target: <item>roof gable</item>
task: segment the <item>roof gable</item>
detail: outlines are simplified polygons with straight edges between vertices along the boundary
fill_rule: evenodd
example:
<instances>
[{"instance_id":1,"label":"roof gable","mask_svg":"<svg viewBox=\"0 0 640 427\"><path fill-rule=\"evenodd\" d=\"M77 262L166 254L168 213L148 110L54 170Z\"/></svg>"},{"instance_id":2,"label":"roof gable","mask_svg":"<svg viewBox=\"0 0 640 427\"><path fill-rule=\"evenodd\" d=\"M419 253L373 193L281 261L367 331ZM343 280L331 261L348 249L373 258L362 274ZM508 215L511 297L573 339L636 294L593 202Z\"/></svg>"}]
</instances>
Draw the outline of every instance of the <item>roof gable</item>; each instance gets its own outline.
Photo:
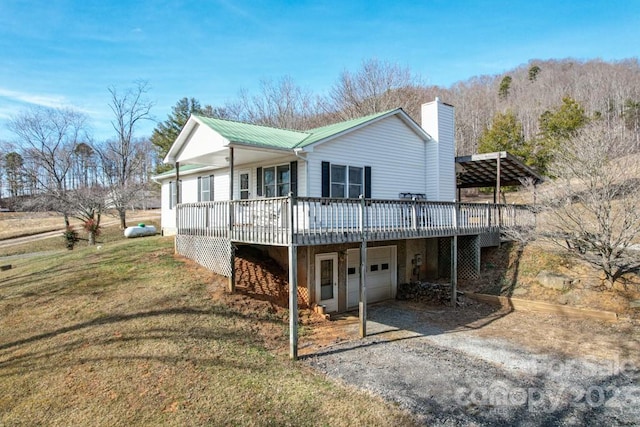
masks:
<instances>
[{"instance_id":1,"label":"roof gable","mask_svg":"<svg viewBox=\"0 0 640 427\"><path fill-rule=\"evenodd\" d=\"M251 124L201 116L195 116L202 123L217 132L232 143L236 143L259 146L269 148L290 149L310 135L304 132L288 130Z\"/></svg>"},{"instance_id":2,"label":"roof gable","mask_svg":"<svg viewBox=\"0 0 640 427\"><path fill-rule=\"evenodd\" d=\"M423 139L427 140L431 138L423 129L404 112L400 107L396 109L390 110L329 125L313 129L307 131L310 135L305 140L298 144L296 148L301 148L332 139L357 129L361 127L394 115L399 117L415 132Z\"/></svg>"}]
</instances>

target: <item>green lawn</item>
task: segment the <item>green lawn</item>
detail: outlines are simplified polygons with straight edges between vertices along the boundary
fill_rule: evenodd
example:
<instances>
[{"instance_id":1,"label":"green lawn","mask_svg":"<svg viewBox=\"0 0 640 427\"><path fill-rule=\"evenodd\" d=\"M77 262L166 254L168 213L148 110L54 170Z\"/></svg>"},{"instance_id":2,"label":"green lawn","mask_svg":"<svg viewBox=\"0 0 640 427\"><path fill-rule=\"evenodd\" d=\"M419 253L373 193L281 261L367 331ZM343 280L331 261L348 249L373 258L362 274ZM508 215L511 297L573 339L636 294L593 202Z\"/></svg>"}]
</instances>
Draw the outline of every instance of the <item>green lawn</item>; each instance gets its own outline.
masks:
<instances>
[{"instance_id":1,"label":"green lawn","mask_svg":"<svg viewBox=\"0 0 640 427\"><path fill-rule=\"evenodd\" d=\"M172 238L153 237L107 242L99 249L86 247L12 260L13 269L0 273L0 425L327 425L409 425L414 421L404 412L374 397L328 380L299 363L288 361L285 351L269 352L256 326L282 322L272 317L250 316L211 298L213 275L174 258ZM282 347L287 348L286 326L277 324L282 331Z\"/></svg>"}]
</instances>

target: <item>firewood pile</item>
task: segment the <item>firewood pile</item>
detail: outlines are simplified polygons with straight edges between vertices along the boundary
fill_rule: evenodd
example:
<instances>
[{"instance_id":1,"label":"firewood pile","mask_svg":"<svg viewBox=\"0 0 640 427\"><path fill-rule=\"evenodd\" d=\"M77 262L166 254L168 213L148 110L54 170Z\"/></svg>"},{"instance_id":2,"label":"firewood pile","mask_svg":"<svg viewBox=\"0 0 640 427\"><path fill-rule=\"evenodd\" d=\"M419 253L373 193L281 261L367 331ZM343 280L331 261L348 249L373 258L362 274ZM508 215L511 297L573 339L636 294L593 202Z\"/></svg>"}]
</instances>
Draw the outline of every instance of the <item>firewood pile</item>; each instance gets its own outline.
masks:
<instances>
[{"instance_id":1,"label":"firewood pile","mask_svg":"<svg viewBox=\"0 0 640 427\"><path fill-rule=\"evenodd\" d=\"M451 300L451 284L447 283L413 282L398 285L396 299L401 300L407 300L431 303L442 305L449 305ZM461 305L461 300L462 292L457 292L457 305Z\"/></svg>"}]
</instances>

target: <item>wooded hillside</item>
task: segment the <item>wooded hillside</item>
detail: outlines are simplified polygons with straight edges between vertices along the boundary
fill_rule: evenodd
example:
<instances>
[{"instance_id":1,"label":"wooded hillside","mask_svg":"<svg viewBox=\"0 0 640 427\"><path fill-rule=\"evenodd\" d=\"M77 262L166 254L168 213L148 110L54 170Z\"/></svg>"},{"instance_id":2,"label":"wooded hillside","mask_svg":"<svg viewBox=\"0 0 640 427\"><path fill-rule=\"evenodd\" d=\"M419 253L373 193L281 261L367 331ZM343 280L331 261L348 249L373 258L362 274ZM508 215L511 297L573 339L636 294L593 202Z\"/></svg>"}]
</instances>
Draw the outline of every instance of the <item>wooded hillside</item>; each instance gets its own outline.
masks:
<instances>
[{"instance_id":1,"label":"wooded hillside","mask_svg":"<svg viewBox=\"0 0 640 427\"><path fill-rule=\"evenodd\" d=\"M551 60L534 60L499 75L476 76L447 88L429 85L407 68L375 59L364 61L357 71L343 71L327 94L316 94L299 86L288 75L277 81L270 80L262 81L259 93L240 92L237 99L215 108L206 105L205 110L218 117L284 128L307 129L350 118L401 107L419 123L420 105L439 96L442 101L452 104L456 107L456 125L457 155L464 155L478 152L478 143L484 131L491 126L497 113L512 113L521 128L523 141L539 138L541 115L561 109L564 99L575 101L575 105L584 110L584 117L604 120L609 128L617 133L633 132L639 144L640 114L640 65L637 58L613 62L569 59Z\"/></svg>"},{"instance_id":2,"label":"wooded hillside","mask_svg":"<svg viewBox=\"0 0 640 427\"><path fill-rule=\"evenodd\" d=\"M571 59L539 61L535 60L500 75L475 77L451 86L441 97L456 106L457 134L457 154L470 154L476 151L478 141L484 129L492 123L493 116L498 112L512 111L521 123L525 140L530 140L538 135L541 114L561 106L564 97L571 97L583 106L588 117L600 117L611 127L617 128L620 132L633 131L637 140L640 127L640 65L637 58L616 62L606 62L598 60L582 61Z\"/></svg>"}]
</instances>

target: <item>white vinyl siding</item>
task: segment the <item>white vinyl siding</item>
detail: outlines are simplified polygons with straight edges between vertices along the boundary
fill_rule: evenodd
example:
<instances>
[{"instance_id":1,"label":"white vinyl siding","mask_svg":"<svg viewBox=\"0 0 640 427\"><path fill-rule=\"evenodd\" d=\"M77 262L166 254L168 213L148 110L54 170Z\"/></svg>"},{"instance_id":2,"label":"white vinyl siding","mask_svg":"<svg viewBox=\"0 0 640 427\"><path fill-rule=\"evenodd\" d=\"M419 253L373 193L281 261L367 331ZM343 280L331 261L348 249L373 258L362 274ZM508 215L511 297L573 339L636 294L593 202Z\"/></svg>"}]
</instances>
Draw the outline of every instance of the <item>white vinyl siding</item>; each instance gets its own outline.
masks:
<instances>
[{"instance_id":1,"label":"white vinyl siding","mask_svg":"<svg viewBox=\"0 0 640 427\"><path fill-rule=\"evenodd\" d=\"M207 126L197 124L192 130L185 141L179 154L175 160L184 164L188 163L207 164L207 160L212 152L218 152L227 150L226 146L228 142L225 138Z\"/></svg>"},{"instance_id":2,"label":"white vinyl siding","mask_svg":"<svg viewBox=\"0 0 640 427\"><path fill-rule=\"evenodd\" d=\"M166 181L162 182L161 191L161 225L163 232L167 232L167 234L175 234L176 222L175 209L171 209L170 205L171 185L171 181Z\"/></svg>"},{"instance_id":3,"label":"white vinyl siding","mask_svg":"<svg viewBox=\"0 0 640 427\"><path fill-rule=\"evenodd\" d=\"M337 165L346 165L360 167L371 166L372 182L372 198L385 199L398 199L400 192L426 193L424 169L425 149L425 142L400 119L392 116L317 146L308 155L308 188L310 197L320 197L322 193L322 160Z\"/></svg>"},{"instance_id":4,"label":"white vinyl siding","mask_svg":"<svg viewBox=\"0 0 640 427\"><path fill-rule=\"evenodd\" d=\"M422 106L423 127L435 140L427 142L426 175L428 184L426 193L428 200L441 201L453 201L456 196L455 161L455 149L454 108L438 101L434 101Z\"/></svg>"}]
</instances>

